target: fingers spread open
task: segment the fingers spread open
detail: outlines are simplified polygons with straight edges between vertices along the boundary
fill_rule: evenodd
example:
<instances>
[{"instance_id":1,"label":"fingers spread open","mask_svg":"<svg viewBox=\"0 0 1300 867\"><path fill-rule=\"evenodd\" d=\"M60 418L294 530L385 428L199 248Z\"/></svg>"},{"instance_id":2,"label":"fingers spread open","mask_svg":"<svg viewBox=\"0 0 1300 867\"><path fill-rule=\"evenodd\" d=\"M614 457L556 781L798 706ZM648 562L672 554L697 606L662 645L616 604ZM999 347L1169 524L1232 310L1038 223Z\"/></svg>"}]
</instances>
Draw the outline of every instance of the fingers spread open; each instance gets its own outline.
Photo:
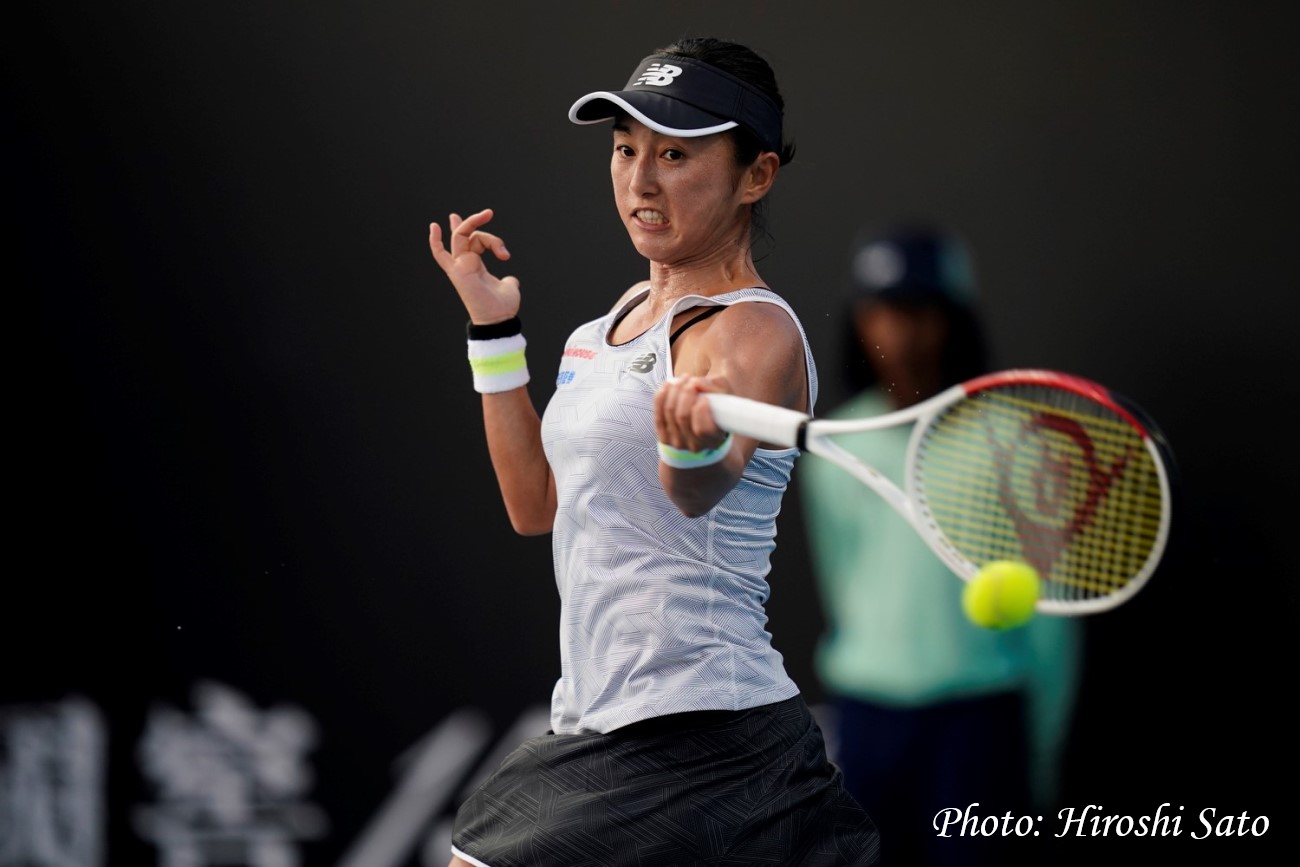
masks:
<instances>
[{"instance_id":1,"label":"fingers spread open","mask_svg":"<svg viewBox=\"0 0 1300 867\"><path fill-rule=\"evenodd\" d=\"M450 251L453 256L466 252L480 256L489 249L498 260L505 260L509 258L510 254L502 239L497 235L481 230L494 216L493 210L488 208L464 218L454 212L450 216L451 236L449 240Z\"/></svg>"}]
</instances>

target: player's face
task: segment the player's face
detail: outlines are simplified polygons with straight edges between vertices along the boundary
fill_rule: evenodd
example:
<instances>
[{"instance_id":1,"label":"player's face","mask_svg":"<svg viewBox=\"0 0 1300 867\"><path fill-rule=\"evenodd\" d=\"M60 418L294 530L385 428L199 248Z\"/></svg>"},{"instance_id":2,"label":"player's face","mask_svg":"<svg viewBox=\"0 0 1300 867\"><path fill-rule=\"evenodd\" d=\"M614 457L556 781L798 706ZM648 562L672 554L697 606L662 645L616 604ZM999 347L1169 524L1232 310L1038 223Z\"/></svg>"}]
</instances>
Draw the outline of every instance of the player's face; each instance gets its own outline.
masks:
<instances>
[{"instance_id":1,"label":"player's face","mask_svg":"<svg viewBox=\"0 0 1300 867\"><path fill-rule=\"evenodd\" d=\"M726 133L691 138L663 135L632 119L626 117L614 125L611 173L616 204L636 250L653 262L675 266L699 265L734 255L739 234L748 231L748 202L741 180L743 172L735 163L734 143Z\"/></svg>"}]
</instances>

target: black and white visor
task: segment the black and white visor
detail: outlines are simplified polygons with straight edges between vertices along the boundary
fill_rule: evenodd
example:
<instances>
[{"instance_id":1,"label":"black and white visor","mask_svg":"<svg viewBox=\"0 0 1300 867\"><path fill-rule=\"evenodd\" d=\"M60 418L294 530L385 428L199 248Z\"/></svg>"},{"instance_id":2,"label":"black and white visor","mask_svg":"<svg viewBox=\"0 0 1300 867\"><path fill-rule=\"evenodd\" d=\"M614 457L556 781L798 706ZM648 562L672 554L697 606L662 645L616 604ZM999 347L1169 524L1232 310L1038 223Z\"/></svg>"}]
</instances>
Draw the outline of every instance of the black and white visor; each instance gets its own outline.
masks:
<instances>
[{"instance_id":1,"label":"black and white visor","mask_svg":"<svg viewBox=\"0 0 1300 867\"><path fill-rule=\"evenodd\" d=\"M782 112L765 93L746 82L711 65L672 55L651 55L641 61L622 91L594 91L577 100L569 110L569 120L579 124L590 124L612 119L621 110L655 131L668 135L697 137L725 131L740 126L756 135L765 150L780 152L782 135Z\"/></svg>"}]
</instances>

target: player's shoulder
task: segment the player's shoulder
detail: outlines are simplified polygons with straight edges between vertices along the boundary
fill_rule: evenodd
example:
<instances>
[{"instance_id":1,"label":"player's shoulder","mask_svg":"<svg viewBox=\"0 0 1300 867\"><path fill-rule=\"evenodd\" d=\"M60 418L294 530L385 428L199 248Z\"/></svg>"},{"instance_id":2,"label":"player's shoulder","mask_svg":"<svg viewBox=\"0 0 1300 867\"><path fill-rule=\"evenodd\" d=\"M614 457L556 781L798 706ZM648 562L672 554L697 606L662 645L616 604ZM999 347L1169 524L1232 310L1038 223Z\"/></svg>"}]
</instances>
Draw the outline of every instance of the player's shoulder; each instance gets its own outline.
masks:
<instances>
[{"instance_id":1,"label":"player's shoulder","mask_svg":"<svg viewBox=\"0 0 1300 867\"><path fill-rule=\"evenodd\" d=\"M751 335L773 339L788 339L802 341L802 333L786 302L770 290L764 290L731 301L718 316L719 323L726 323L725 331L729 337L743 337Z\"/></svg>"}]
</instances>

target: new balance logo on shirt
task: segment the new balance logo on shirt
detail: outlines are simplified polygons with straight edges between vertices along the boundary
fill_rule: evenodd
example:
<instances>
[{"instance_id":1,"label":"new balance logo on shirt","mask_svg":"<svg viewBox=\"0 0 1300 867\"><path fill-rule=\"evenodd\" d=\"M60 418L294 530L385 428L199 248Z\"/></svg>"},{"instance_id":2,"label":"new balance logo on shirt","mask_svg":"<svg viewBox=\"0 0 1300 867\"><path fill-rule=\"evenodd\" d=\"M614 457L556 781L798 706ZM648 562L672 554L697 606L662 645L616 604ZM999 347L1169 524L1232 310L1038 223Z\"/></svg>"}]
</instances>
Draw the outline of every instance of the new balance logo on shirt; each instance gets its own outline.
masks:
<instances>
[{"instance_id":1,"label":"new balance logo on shirt","mask_svg":"<svg viewBox=\"0 0 1300 867\"><path fill-rule=\"evenodd\" d=\"M633 372L638 373L648 373L653 369L657 361L656 353L648 352L637 356L628 364L628 369Z\"/></svg>"}]
</instances>

